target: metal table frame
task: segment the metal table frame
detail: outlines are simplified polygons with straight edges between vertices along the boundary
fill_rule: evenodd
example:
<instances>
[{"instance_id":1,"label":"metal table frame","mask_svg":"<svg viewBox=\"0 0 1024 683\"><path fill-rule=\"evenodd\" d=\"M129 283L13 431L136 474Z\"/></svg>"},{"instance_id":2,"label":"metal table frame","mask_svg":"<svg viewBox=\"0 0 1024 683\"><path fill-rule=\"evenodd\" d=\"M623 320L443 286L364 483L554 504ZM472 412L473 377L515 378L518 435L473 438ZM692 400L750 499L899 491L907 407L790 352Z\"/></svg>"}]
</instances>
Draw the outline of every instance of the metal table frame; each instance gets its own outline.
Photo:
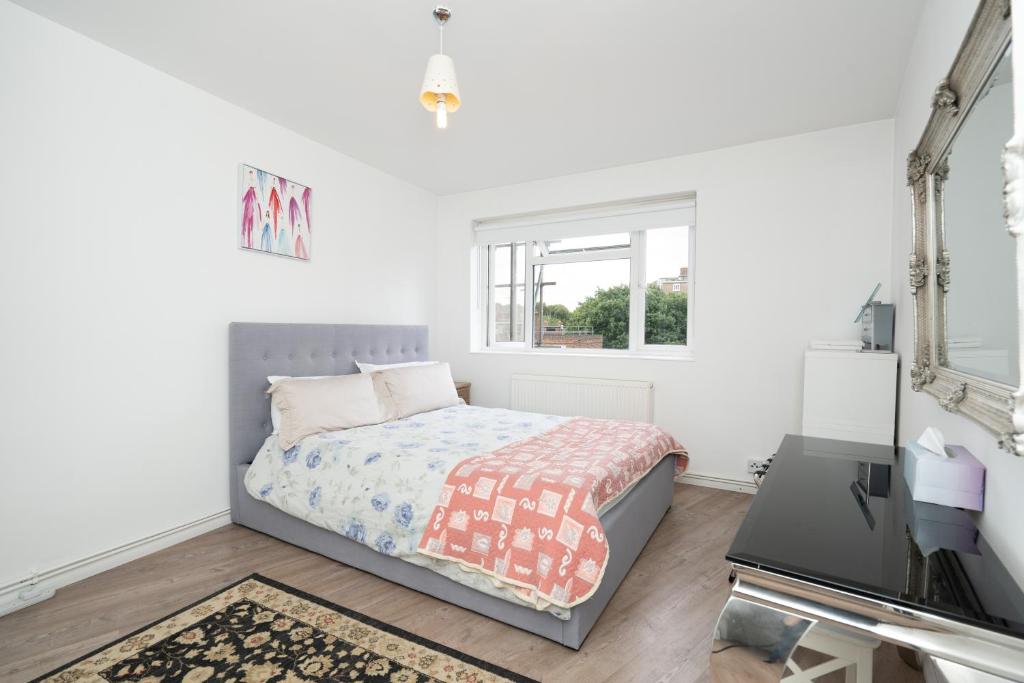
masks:
<instances>
[{"instance_id":1,"label":"metal table frame","mask_svg":"<svg viewBox=\"0 0 1024 683\"><path fill-rule=\"evenodd\" d=\"M715 681L744 680L735 676L736 670L747 669L750 680L781 680L787 661L806 633L819 622L835 629L884 641L921 653L928 667L950 680L993 681L1024 681L1024 639L929 613L815 584L746 565L733 563L734 577L731 594L719 618L710 659L712 675Z\"/></svg>"}]
</instances>

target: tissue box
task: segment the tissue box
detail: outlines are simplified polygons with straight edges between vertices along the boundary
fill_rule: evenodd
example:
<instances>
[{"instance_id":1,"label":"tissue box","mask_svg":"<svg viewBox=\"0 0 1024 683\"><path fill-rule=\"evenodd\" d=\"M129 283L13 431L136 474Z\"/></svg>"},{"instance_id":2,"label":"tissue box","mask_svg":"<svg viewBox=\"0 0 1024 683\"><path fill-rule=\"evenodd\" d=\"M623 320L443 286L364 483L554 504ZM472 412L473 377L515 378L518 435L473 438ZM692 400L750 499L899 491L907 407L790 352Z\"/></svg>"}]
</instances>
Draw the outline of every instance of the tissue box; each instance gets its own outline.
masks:
<instances>
[{"instance_id":1,"label":"tissue box","mask_svg":"<svg viewBox=\"0 0 1024 683\"><path fill-rule=\"evenodd\" d=\"M906 445L903 468L904 476L914 500L978 511L983 510L985 468L971 453L961 446L946 446L947 452L954 457L946 457L930 452L915 441L911 441Z\"/></svg>"}]
</instances>

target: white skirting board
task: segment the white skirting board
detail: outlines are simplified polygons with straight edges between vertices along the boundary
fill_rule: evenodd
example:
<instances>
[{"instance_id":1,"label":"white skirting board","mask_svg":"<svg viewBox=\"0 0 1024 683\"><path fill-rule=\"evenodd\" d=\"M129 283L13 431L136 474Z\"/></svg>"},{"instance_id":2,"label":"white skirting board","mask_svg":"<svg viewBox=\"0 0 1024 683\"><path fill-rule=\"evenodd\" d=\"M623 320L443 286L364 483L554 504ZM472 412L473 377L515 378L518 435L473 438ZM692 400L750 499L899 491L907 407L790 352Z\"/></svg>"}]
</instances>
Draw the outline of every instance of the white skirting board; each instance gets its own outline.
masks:
<instances>
[{"instance_id":1,"label":"white skirting board","mask_svg":"<svg viewBox=\"0 0 1024 683\"><path fill-rule=\"evenodd\" d=\"M716 475L685 473L676 479L676 482L711 488L734 491L751 494L757 493L757 488L752 481L734 479L727 477Z\"/></svg>"},{"instance_id":2,"label":"white skirting board","mask_svg":"<svg viewBox=\"0 0 1024 683\"><path fill-rule=\"evenodd\" d=\"M207 532L230 523L230 510L225 510L178 526L66 564L39 572L24 579L0 586L0 616L52 597L57 589L101 572Z\"/></svg>"}]
</instances>

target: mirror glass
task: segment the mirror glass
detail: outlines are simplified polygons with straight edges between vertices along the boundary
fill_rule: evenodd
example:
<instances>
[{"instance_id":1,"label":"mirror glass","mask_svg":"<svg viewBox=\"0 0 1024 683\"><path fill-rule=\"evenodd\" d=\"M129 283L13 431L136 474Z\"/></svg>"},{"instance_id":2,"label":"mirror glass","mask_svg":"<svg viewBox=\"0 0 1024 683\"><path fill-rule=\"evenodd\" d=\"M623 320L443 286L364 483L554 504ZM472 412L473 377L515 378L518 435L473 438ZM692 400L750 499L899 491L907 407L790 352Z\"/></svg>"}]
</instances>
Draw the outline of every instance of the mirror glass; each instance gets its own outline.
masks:
<instances>
[{"instance_id":1,"label":"mirror glass","mask_svg":"<svg viewBox=\"0 0 1024 683\"><path fill-rule=\"evenodd\" d=\"M1016 387L1019 383L1015 245L1013 239L1004 228L1002 193L1003 183L1001 156L1004 146L1013 134L1011 54L1008 47L953 140L948 156L949 175L944 185L942 228L949 257L949 279L946 308L947 365L951 369Z\"/></svg>"}]
</instances>

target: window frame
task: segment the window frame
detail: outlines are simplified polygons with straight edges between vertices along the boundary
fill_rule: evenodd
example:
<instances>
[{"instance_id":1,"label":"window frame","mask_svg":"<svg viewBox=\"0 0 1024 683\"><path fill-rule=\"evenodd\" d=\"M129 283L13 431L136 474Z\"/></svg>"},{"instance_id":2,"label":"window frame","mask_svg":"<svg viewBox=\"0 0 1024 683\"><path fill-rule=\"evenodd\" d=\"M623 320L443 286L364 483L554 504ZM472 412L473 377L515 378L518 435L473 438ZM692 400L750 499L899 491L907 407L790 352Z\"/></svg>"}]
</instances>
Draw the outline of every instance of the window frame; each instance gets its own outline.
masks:
<instances>
[{"instance_id":1,"label":"window frame","mask_svg":"<svg viewBox=\"0 0 1024 683\"><path fill-rule=\"evenodd\" d=\"M482 265L486 279L486 292L483 298L483 304L482 308L484 329L484 348L507 349L515 349L526 343L527 337L527 321L533 317L527 315L528 308L524 305L524 341L518 341L511 340L515 335L515 324L516 290L517 286L516 275L516 246L519 242L481 245L485 255ZM494 279L495 267L495 252L497 248L511 243L510 254L510 316L509 320L510 332L510 341L505 342L497 341L496 328L496 317L492 316L491 312L496 301L495 296L496 284ZM524 303L530 299L527 284L524 279Z\"/></svg>"},{"instance_id":2,"label":"window frame","mask_svg":"<svg viewBox=\"0 0 1024 683\"><path fill-rule=\"evenodd\" d=\"M613 351L626 351L617 349L573 349L561 347L543 347L534 345L534 313L536 302L533 284L533 274L535 266L593 262L629 259L631 278L633 273L632 246L606 249L534 256L531 243L541 240L525 240L527 246L525 250L526 281L530 282L524 307L530 312L525 321L526 328L522 345L532 350L560 352L573 351L587 351L593 353ZM632 304L633 298L631 292L630 301L630 331L632 335ZM632 245L635 233L629 233ZM632 339L629 346L632 347Z\"/></svg>"},{"instance_id":3,"label":"window frame","mask_svg":"<svg viewBox=\"0 0 1024 683\"><path fill-rule=\"evenodd\" d=\"M646 344L646 232L651 228L629 231L630 246L561 254L535 255L533 243L545 240L527 237L509 242L473 244L480 275L477 286L477 313L481 325L472 348L483 353L512 353L534 355L547 355L692 360L696 279L696 225L695 224L663 227L686 227L688 231L686 344ZM534 345L534 309L535 305L534 266L541 265L617 260L628 257L630 266L629 345L627 349L592 349L557 347L539 347ZM494 335L495 319L491 314L494 300L494 253L497 247L511 244L513 253L519 243L525 244L523 269L524 283L524 341L497 342ZM510 278L513 290L512 303L514 307L516 275L513 271Z\"/></svg>"}]
</instances>

